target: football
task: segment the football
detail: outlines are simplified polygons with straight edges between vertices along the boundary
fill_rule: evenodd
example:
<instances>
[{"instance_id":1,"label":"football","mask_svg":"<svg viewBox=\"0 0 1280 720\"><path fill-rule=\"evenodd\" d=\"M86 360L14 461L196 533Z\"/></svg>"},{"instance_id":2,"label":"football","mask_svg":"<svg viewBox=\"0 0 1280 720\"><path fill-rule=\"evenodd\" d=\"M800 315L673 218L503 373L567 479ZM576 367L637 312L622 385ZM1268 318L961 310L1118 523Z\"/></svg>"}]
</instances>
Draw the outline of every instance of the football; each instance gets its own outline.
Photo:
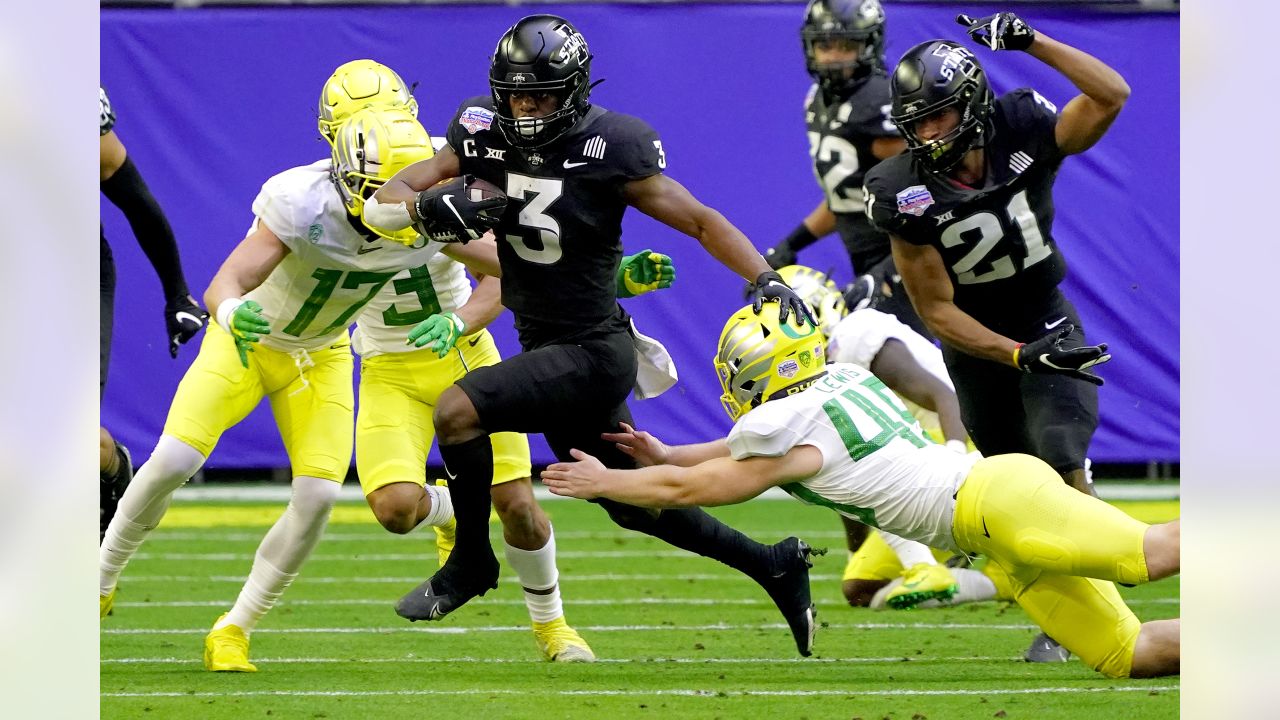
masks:
<instances>
[{"instance_id":1,"label":"football","mask_svg":"<svg viewBox=\"0 0 1280 720\"><path fill-rule=\"evenodd\" d=\"M468 175L443 181L419 193L415 202L418 215L420 219L419 230L424 237L437 242L466 242L478 238L499 222L507 205L507 195L491 182Z\"/></svg>"}]
</instances>

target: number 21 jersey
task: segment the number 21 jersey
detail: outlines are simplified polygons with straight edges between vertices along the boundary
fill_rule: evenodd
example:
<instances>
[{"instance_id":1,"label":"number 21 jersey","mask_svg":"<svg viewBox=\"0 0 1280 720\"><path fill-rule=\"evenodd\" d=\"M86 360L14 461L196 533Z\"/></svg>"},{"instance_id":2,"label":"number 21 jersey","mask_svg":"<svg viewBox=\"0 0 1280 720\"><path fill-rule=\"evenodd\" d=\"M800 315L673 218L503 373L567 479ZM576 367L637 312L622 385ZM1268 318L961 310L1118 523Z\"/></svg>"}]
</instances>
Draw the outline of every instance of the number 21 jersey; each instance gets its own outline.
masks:
<instances>
[{"instance_id":1,"label":"number 21 jersey","mask_svg":"<svg viewBox=\"0 0 1280 720\"><path fill-rule=\"evenodd\" d=\"M866 173L867 212L876 226L915 245L933 245L939 251L955 290L955 305L994 330L1032 318L1049 301L1066 272L1066 263L1051 235L1054 212L1052 187L1063 157L1055 141L1056 108L1032 89L1022 89L1000 96L994 103L985 150L987 166L985 185L971 189L954 180L928 171L908 152L884 161Z\"/></svg>"}]
</instances>

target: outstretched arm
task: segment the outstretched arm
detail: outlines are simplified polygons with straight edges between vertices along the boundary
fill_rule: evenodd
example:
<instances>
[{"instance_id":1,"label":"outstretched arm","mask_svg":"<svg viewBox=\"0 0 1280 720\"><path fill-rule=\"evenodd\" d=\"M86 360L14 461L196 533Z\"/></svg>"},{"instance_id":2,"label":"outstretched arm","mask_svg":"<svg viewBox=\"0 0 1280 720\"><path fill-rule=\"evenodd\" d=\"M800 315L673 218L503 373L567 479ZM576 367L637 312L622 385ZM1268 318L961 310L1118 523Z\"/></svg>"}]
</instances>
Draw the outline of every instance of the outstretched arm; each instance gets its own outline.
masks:
<instances>
[{"instance_id":1,"label":"outstretched arm","mask_svg":"<svg viewBox=\"0 0 1280 720\"><path fill-rule=\"evenodd\" d=\"M723 438L704 443L669 446L653 435L643 430L637 430L627 423L620 423L621 433L604 433L600 436L606 441L614 443L616 448L633 459L641 466L668 464L686 467L690 467L715 458L728 457L730 453L727 441Z\"/></svg>"},{"instance_id":2,"label":"outstretched arm","mask_svg":"<svg viewBox=\"0 0 1280 720\"><path fill-rule=\"evenodd\" d=\"M785 455L776 458L754 457L739 461L726 457L709 460L692 467L661 465L633 470L614 470L605 468L597 459L579 450L570 451L577 462L552 464L542 474L543 481L554 494L586 499L605 498L640 506L658 508L726 505L739 503L754 497L771 487L802 479L816 474L822 467L821 453L815 446L803 445L794 448Z\"/></svg>"},{"instance_id":3,"label":"outstretched arm","mask_svg":"<svg viewBox=\"0 0 1280 720\"><path fill-rule=\"evenodd\" d=\"M1083 93L1069 101L1060 114L1055 129L1055 139L1060 150L1067 155L1083 152L1096 144L1115 119L1130 95L1130 88L1123 78L1113 69L1098 59L1082 51L1039 33L1026 52L1065 75Z\"/></svg>"}]
</instances>

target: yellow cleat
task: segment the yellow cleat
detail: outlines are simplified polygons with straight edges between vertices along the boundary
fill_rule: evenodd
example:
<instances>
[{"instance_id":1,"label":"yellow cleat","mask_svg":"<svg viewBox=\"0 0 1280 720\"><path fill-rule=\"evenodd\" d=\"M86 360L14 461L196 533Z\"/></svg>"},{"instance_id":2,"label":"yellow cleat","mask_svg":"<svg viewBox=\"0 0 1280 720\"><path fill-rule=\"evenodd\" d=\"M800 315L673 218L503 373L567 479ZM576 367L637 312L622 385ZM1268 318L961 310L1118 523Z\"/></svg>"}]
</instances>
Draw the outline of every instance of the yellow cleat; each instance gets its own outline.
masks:
<instances>
[{"instance_id":1,"label":"yellow cleat","mask_svg":"<svg viewBox=\"0 0 1280 720\"><path fill-rule=\"evenodd\" d=\"M431 526L436 536L436 544L440 567L443 567L447 561L454 547L456 539L456 519L450 518L444 526Z\"/></svg>"},{"instance_id":2,"label":"yellow cleat","mask_svg":"<svg viewBox=\"0 0 1280 720\"><path fill-rule=\"evenodd\" d=\"M544 659L550 662L594 662L596 658L592 650L574 629L568 626L563 616L546 623L533 623L535 641Z\"/></svg>"},{"instance_id":3,"label":"yellow cleat","mask_svg":"<svg viewBox=\"0 0 1280 720\"><path fill-rule=\"evenodd\" d=\"M100 619L107 617L112 611L116 594L116 590L114 587L109 594L103 595L100 594Z\"/></svg>"},{"instance_id":4,"label":"yellow cleat","mask_svg":"<svg viewBox=\"0 0 1280 720\"><path fill-rule=\"evenodd\" d=\"M206 670L217 672L257 672L257 668L248 661L249 640L241 628L235 625L228 625L224 627L212 630L205 638L203 659ZM224 618L225 614L216 621L215 625Z\"/></svg>"},{"instance_id":5,"label":"yellow cleat","mask_svg":"<svg viewBox=\"0 0 1280 720\"><path fill-rule=\"evenodd\" d=\"M904 573L902 584L886 595L885 602L889 607L896 609L911 609L928 600L947 601L958 591L958 585L946 566L918 563Z\"/></svg>"}]
</instances>

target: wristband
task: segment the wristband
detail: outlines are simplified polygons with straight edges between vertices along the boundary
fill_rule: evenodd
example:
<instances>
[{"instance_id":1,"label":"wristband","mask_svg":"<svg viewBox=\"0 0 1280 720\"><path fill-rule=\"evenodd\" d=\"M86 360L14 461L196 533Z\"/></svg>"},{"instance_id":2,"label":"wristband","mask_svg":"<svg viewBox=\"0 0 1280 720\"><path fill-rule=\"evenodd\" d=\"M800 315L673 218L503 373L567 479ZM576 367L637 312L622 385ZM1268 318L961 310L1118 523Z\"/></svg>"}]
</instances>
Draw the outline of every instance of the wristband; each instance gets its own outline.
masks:
<instances>
[{"instance_id":1,"label":"wristband","mask_svg":"<svg viewBox=\"0 0 1280 720\"><path fill-rule=\"evenodd\" d=\"M220 303L216 311L215 317L217 324L223 328L229 334L234 335L230 322L231 317L238 307L245 303L245 299L238 297L235 297L226 299Z\"/></svg>"},{"instance_id":2,"label":"wristband","mask_svg":"<svg viewBox=\"0 0 1280 720\"><path fill-rule=\"evenodd\" d=\"M466 334L467 327L466 324L461 317L454 312L450 312L445 315L457 329L457 334L459 338Z\"/></svg>"},{"instance_id":3,"label":"wristband","mask_svg":"<svg viewBox=\"0 0 1280 720\"><path fill-rule=\"evenodd\" d=\"M1014 367L1021 369L1020 361L1020 357L1021 349L1024 347L1025 343L1018 343L1014 348L1012 357L1013 361Z\"/></svg>"},{"instance_id":4,"label":"wristband","mask_svg":"<svg viewBox=\"0 0 1280 720\"><path fill-rule=\"evenodd\" d=\"M805 249L810 245L817 241L818 237L811 232L802 221L784 240L783 244L790 248L793 252Z\"/></svg>"},{"instance_id":5,"label":"wristband","mask_svg":"<svg viewBox=\"0 0 1280 720\"><path fill-rule=\"evenodd\" d=\"M362 217L371 225L389 231L397 231L410 227L413 223L412 218L405 203L401 202L381 203L372 196L364 202Z\"/></svg>"}]
</instances>

